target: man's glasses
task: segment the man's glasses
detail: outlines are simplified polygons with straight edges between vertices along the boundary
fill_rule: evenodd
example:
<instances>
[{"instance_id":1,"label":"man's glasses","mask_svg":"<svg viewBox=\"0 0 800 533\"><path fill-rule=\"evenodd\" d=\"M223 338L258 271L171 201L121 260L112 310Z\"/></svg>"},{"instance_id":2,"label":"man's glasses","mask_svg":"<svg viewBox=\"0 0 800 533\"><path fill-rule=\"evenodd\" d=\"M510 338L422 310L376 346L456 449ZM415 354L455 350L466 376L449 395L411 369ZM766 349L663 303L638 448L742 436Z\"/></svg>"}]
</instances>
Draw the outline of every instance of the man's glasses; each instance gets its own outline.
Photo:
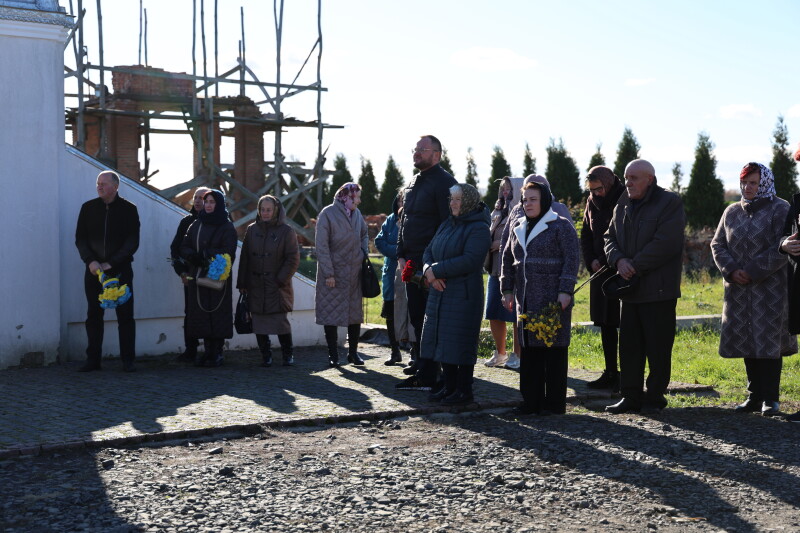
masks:
<instances>
[{"instance_id":1,"label":"man's glasses","mask_svg":"<svg viewBox=\"0 0 800 533\"><path fill-rule=\"evenodd\" d=\"M423 149L416 148L412 149L412 154L420 152L425 152L429 151L438 152L441 150L431 149L427 149L429 148Z\"/></svg>"}]
</instances>

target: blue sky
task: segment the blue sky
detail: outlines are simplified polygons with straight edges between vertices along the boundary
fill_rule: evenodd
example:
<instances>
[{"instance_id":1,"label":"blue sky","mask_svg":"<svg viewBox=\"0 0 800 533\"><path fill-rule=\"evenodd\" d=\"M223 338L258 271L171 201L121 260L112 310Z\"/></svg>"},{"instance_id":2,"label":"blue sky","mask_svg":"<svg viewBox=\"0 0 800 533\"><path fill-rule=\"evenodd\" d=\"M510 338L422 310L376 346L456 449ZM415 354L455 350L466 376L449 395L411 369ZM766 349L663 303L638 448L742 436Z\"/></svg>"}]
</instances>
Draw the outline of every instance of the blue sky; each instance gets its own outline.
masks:
<instances>
[{"instance_id":1,"label":"blue sky","mask_svg":"<svg viewBox=\"0 0 800 533\"><path fill-rule=\"evenodd\" d=\"M360 156L371 159L380 182L389 154L397 160L407 179L411 174L411 149L421 133L437 134L448 150L458 179L464 179L467 147L473 147L481 183L485 188L493 145L501 145L515 173L520 174L525 143L529 143L541 174L545 168L545 149L550 138L562 139L583 173L598 142L611 167L624 128L629 125L642 146L641 155L654 163L661 183L670 184L672 163L682 162L687 185L698 132L706 131L716 146L718 173L727 188L737 188L739 168L750 159L769 164L771 136L778 114L784 114L793 146L800 140L800 95L797 68L799 2L681 1L423 1L323 0L323 85L329 88L322 101L324 122L346 126L343 130L329 130L324 140L330 154L344 153L352 173L357 176ZM248 63L264 82L274 80L274 36L270 2L254 0L220 0L220 70L234 66L239 35L239 6L244 6ZM191 71L191 0L144 1L149 21L149 64L176 71ZM138 1L117 0L103 3L106 64L136 64L138 53ZM316 0L289 0L285 7L283 78L291 80L316 39ZM190 178L190 139L161 135L151 157L162 184ZM291 132L284 137L284 153L310 163L315 155L315 131ZM315 98L299 96L286 106L287 113L302 119L315 119ZM206 0L208 45L211 52L213 0ZM232 140L223 145L223 162L232 163ZM94 2L88 2L87 30L93 32ZM96 41L88 40L90 59L97 61ZM299 81L311 82L313 71L308 67Z\"/></svg>"}]
</instances>

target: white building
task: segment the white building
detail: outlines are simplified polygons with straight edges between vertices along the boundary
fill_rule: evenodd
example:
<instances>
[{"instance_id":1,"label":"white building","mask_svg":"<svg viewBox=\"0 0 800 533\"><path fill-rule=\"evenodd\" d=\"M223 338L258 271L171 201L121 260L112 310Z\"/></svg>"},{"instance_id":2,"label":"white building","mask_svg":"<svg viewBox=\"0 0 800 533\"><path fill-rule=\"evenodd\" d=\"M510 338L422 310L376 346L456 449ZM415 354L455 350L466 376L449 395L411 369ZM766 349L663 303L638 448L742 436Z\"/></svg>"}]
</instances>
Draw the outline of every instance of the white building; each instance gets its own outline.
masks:
<instances>
[{"instance_id":1,"label":"white building","mask_svg":"<svg viewBox=\"0 0 800 533\"><path fill-rule=\"evenodd\" d=\"M0 101L5 102L0 133L0 182L6 193L6 207L0 210L0 261L3 266L0 276L0 368L85 359L86 336L83 323L87 311L82 283L84 267L73 241L80 204L96 196L95 183L97 174L107 167L64 142L64 102L63 49L72 20L54 0L0 1ZM133 264L137 330L137 355L155 355L183 350L183 288L167 260L170 242L185 211L129 179L124 178L118 193L138 206L141 223L141 243ZM290 316L296 346L322 344L322 327L314 324L314 283L298 275L294 278L295 310ZM114 311L107 312L104 356L119 356ZM228 349L255 348L255 335L235 336L229 341Z\"/></svg>"}]
</instances>

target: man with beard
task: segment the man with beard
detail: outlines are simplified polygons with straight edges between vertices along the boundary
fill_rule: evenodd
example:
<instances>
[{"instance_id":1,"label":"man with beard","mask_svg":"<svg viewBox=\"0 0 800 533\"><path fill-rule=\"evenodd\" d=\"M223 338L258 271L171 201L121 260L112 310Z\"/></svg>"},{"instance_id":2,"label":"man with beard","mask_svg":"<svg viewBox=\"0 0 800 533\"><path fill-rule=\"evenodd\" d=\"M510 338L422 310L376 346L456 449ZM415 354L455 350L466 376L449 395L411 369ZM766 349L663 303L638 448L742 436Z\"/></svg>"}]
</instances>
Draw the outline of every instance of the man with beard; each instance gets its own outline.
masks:
<instances>
[{"instance_id":1,"label":"man with beard","mask_svg":"<svg viewBox=\"0 0 800 533\"><path fill-rule=\"evenodd\" d=\"M420 171L405 190L403 213L398 236L397 253L399 266L404 269L407 261L412 262L415 270L421 270L423 263L423 254L440 224L449 217L449 189L457 182L440 164L442 153L442 143L432 135L423 135L413 151L414 166ZM431 359L429 354L420 354L419 349L419 341L422 337L422 330L427 299L427 289L415 283L406 283L409 317L417 340L412 345L412 355L415 359L413 365L403 371L414 374L396 385L397 390L431 390L438 377L438 364Z\"/></svg>"}]
</instances>

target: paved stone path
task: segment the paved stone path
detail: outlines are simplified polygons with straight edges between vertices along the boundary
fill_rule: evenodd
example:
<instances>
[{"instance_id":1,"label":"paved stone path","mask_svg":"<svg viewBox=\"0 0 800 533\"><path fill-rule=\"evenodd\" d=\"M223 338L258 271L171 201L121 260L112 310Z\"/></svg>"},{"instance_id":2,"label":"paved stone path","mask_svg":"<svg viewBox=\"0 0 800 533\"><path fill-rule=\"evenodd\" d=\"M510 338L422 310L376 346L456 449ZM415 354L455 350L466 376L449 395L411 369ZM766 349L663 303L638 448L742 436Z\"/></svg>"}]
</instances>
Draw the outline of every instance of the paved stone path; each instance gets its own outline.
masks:
<instances>
[{"instance_id":1,"label":"paved stone path","mask_svg":"<svg viewBox=\"0 0 800 533\"><path fill-rule=\"evenodd\" d=\"M450 409L426 401L428 393L415 391L396 391L394 386L403 376L400 367L387 367L382 364L388 356L388 347L361 343L360 350L367 364L360 368L347 364L338 369L328 368L325 347L296 348L295 367L281 367L280 350L276 350L275 366L262 369L258 354L253 351L228 354L225 367L201 368L175 363L165 357L138 362L138 373L121 373L119 361L105 361L101 372L77 373L78 362L44 368L0 371L0 458L70 447L122 445L144 441L187 437L228 430L244 430L262 424L292 424L431 413ZM516 405L521 399L518 389L518 374L511 370L487 368L479 362L476 366L474 390L477 404L467 408L476 409ZM569 396L573 401L610 396L606 393L586 390L585 383L597 377L596 373L570 368ZM672 390L703 389L692 385L672 384Z\"/></svg>"}]
</instances>

